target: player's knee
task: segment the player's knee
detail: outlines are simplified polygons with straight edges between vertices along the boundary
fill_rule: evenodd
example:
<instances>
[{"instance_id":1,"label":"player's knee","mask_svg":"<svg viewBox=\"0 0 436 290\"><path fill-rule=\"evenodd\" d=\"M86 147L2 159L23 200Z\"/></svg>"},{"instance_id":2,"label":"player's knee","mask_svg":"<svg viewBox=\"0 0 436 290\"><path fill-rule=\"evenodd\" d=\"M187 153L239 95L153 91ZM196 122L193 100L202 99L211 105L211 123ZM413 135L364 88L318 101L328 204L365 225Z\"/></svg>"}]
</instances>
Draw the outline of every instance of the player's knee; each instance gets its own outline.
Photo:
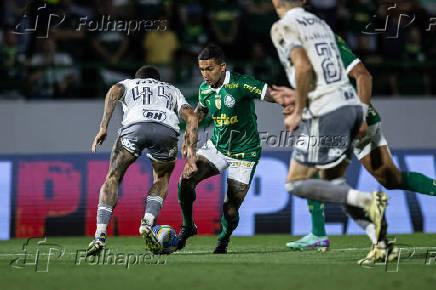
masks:
<instances>
[{"instance_id":1,"label":"player's knee","mask_svg":"<svg viewBox=\"0 0 436 290\"><path fill-rule=\"evenodd\" d=\"M108 186L116 186L118 188L121 182L121 178L118 173L112 172L111 172L107 175L104 186L105 185Z\"/></svg>"},{"instance_id":2,"label":"player's knee","mask_svg":"<svg viewBox=\"0 0 436 290\"><path fill-rule=\"evenodd\" d=\"M301 181L297 181L299 180L295 181L289 181L285 184L285 188L287 192L293 195L300 196L299 192L301 192Z\"/></svg>"},{"instance_id":3,"label":"player's knee","mask_svg":"<svg viewBox=\"0 0 436 290\"><path fill-rule=\"evenodd\" d=\"M380 167L375 173L375 177L379 183L387 189L390 190L396 189L400 188L401 184L401 174L398 169L389 167Z\"/></svg>"},{"instance_id":4,"label":"player's knee","mask_svg":"<svg viewBox=\"0 0 436 290\"><path fill-rule=\"evenodd\" d=\"M233 202L228 201L226 202L225 203L223 207L223 213L226 217L230 217L238 215L238 211L242 202L242 201L239 203L234 200Z\"/></svg>"},{"instance_id":5,"label":"player's knee","mask_svg":"<svg viewBox=\"0 0 436 290\"><path fill-rule=\"evenodd\" d=\"M228 206L232 208L239 209L242 204L244 200L244 197L236 196L231 197L233 198L228 198L227 201Z\"/></svg>"},{"instance_id":6,"label":"player's knee","mask_svg":"<svg viewBox=\"0 0 436 290\"><path fill-rule=\"evenodd\" d=\"M179 184L181 189L194 189L196 185L195 181L191 178L180 178Z\"/></svg>"}]
</instances>

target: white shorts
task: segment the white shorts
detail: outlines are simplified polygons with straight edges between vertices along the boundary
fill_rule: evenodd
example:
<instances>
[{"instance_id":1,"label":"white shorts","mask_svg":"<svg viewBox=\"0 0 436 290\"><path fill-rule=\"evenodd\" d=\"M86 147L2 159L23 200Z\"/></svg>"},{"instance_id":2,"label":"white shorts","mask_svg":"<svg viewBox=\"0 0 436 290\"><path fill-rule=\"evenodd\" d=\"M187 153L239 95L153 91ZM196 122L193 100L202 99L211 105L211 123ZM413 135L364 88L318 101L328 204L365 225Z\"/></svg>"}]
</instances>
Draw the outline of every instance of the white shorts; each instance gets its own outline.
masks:
<instances>
[{"instance_id":1,"label":"white shorts","mask_svg":"<svg viewBox=\"0 0 436 290\"><path fill-rule=\"evenodd\" d=\"M382 129L381 122L380 122L368 127L368 133L363 139L358 141L354 147L353 151L355 155L359 160L366 156L372 151L379 147L387 145L387 140L383 134Z\"/></svg>"},{"instance_id":2,"label":"white shorts","mask_svg":"<svg viewBox=\"0 0 436 290\"><path fill-rule=\"evenodd\" d=\"M241 182L241 183L249 185L255 170L257 162L253 162L240 160L226 156L217 150L213 144L209 139L197 152L197 154L203 156L210 162L218 169L220 173L223 173L225 169L229 168L227 178Z\"/></svg>"}]
</instances>

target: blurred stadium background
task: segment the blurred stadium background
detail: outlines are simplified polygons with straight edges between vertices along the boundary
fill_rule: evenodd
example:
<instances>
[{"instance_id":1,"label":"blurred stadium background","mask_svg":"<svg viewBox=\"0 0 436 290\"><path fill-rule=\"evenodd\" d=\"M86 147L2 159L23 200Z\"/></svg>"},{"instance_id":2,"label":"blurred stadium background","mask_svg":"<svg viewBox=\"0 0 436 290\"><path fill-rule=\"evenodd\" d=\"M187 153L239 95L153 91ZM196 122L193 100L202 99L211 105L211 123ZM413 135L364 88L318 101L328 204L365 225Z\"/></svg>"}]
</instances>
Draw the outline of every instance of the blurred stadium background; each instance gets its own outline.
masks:
<instances>
[{"instance_id":1,"label":"blurred stadium background","mask_svg":"<svg viewBox=\"0 0 436 290\"><path fill-rule=\"evenodd\" d=\"M271 84L287 85L287 81L270 40L269 29L277 17L269 0L208 1L118 0L3 0L0 5L0 232L0 240L15 237L93 235L99 188L103 182L108 166L109 153L121 120L119 107L110 125L111 134L98 154L90 154L90 145L97 130L102 111L105 92L114 83L130 76L143 63L157 64L165 80L179 87L191 103L195 105L198 87L202 80L197 67L196 54L203 45L212 41L222 46L227 54L230 67L234 70L252 75ZM436 137L433 127L436 122L436 0L387 1L365 0L312 0L310 9L323 17L351 46L374 76L374 104L381 114L386 135L396 162L400 168L421 172L435 178ZM263 139L264 152L249 193L241 210L241 222L235 234L279 233L306 234L310 229L310 219L305 201L288 195L283 186L290 155L289 148L280 145L282 126L280 109L274 105L257 103L259 130ZM152 181L152 170L146 159L142 157L129 170L120 191L120 199L108 233L115 235L137 235L137 227L144 208L144 196ZM389 191L392 198L387 214L391 233L436 232L436 199L404 191ZM199 185L194 215L201 234L216 234L220 229L220 206L225 194L225 176L210 178ZM182 223L177 201L177 179L183 167L183 161L179 160L170 183L170 192L158 222L177 228ZM363 234L343 213L338 206L328 205L326 209L328 234ZM349 183L361 189L374 190L380 187L355 159L347 174ZM200 146L210 134L206 121L201 131ZM130 21L130 31L124 26ZM374 29L386 27L383 32Z\"/></svg>"}]
</instances>

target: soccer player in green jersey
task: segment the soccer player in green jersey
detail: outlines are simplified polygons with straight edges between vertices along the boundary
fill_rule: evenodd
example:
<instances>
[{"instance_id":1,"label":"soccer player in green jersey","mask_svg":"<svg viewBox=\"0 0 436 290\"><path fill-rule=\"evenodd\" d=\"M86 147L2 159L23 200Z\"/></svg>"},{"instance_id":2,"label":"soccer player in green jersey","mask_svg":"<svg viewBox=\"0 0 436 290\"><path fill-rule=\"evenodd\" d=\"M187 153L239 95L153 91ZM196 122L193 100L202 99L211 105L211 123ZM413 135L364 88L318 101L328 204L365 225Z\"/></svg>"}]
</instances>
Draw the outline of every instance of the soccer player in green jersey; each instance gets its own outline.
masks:
<instances>
[{"instance_id":1,"label":"soccer player in green jersey","mask_svg":"<svg viewBox=\"0 0 436 290\"><path fill-rule=\"evenodd\" d=\"M214 128L213 135L196 154L197 172L188 177L182 177L178 185L178 193L183 219L183 224L179 236L179 250L185 246L187 238L197 233L197 229L193 221L192 208L196 197L195 188L198 183L212 176L222 173L228 168L227 183L227 193L223 204L222 229L214 253L226 253L231 234L237 227L239 220L238 211L247 193L258 162L261 155L261 142L258 134L254 100L258 99L270 102L274 102L267 84L247 75L243 75L227 70L223 52L218 46L210 45L202 50L198 57L198 64L204 80L199 89L199 100L196 112L200 122L210 113L214 121Z\"/></svg>"},{"instance_id":2,"label":"soccer player in green jersey","mask_svg":"<svg viewBox=\"0 0 436 290\"><path fill-rule=\"evenodd\" d=\"M366 118L367 128L367 132L365 136L359 140L354 149L354 153L363 165L376 179L381 185L388 189L394 190L398 189L414 191L423 194L434 196L436 192L436 181L420 173L404 171L400 171L393 162L392 157L388 148L387 141L381 130L381 117L370 103ZM357 90L359 95L365 95L366 99L372 95L372 79L371 75L359 58L354 54L346 42L340 37L336 35L336 42L340 52L342 60L353 85ZM294 249L315 249L329 246L329 241L325 229L324 203L308 200L308 205L311 216L312 224L312 232L308 235L296 241L287 243L287 246ZM366 231L374 246L381 248L386 247L386 236L382 235L377 242L374 232L374 225L365 219L361 219L356 222ZM288 98L288 101L295 97L295 91L286 87L279 87L273 86L273 95ZM285 113L289 114L293 107L288 107ZM349 212L352 216L357 213Z\"/></svg>"}]
</instances>

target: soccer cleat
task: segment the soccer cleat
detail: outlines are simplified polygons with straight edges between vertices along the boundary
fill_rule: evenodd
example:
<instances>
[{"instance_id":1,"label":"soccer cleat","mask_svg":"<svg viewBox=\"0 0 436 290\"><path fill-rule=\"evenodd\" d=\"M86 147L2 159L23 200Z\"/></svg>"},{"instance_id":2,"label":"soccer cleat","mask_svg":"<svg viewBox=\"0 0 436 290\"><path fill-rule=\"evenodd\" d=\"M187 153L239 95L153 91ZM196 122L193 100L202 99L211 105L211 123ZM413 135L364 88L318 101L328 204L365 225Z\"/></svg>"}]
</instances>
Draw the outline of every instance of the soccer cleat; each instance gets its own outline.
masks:
<instances>
[{"instance_id":1,"label":"soccer cleat","mask_svg":"<svg viewBox=\"0 0 436 290\"><path fill-rule=\"evenodd\" d=\"M144 238L146 245L146 249L150 251L154 254L158 254L162 252L162 250L161 246L152 230L152 225L150 225L145 219L141 219L141 224L139 230L139 234Z\"/></svg>"},{"instance_id":2,"label":"soccer cleat","mask_svg":"<svg viewBox=\"0 0 436 290\"><path fill-rule=\"evenodd\" d=\"M101 251L105 248L106 234L104 233L102 233L99 238L95 238L94 240L89 243L87 250L86 256L95 256L99 255Z\"/></svg>"},{"instance_id":3,"label":"soccer cleat","mask_svg":"<svg viewBox=\"0 0 436 290\"><path fill-rule=\"evenodd\" d=\"M186 241L188 238L197 234L197 228L195 224L191 227L183 226L182 224L181 229L179 235L179 240L177 248L178 251L186 246Z\"/></svg>"},{"instance_id":4,"label":"soccer cleat","mask_svg":"<svg viewBox=\"0 0 436 290\"><path fill-rule=\"evenodd\" d=\"M360 265L373 265L378 262L384 263L393 261L394 260L398 257L399 253L398 249L394 244L394 242L390 242L380 243L380 242L377 244L372 246L372 248L365 258L358 261L359 266Z\"/></svg>"},{"instance_id":5,"label":"soccer cleat","mask_svg":"<svg viewBox=\"0 0 436 290\"><path fill-rule=\"evenodd\" d=\"M301 250L299 251L308 250L317 250L323 252L327 251L330 245L330 244L329 240L327 236L316 236L311 233L307 235L296 241L290 242L286 244L286 246L294 250Z\"/></svg>"},{"instance_id":6,"label":"soccer cleat","mask_svg":"<svg viewBox=\"0 0 436 290\"><path fill-rule=\"evenodd\" d=\"M371 220L375 227L376 231L376 239L379 240L381 230L382 226L382 221L385 210L387 206L389 197L382 191L376 191L372 193L373 198L370 203L366 206L365 206L364 210L368 218Z\"/></svg>"},{"instance_id":7,"label":"soccer cleat","mask_svg":"<svg viewBox=\"0 0 436 290\"><path fill-rule=\"evenodd\" d=\"M222 240L218 240L216 247L213 253L214 254L227 254L227 249L229 241L229 239L224 239Z\"/></svg>"}]
</instances>

